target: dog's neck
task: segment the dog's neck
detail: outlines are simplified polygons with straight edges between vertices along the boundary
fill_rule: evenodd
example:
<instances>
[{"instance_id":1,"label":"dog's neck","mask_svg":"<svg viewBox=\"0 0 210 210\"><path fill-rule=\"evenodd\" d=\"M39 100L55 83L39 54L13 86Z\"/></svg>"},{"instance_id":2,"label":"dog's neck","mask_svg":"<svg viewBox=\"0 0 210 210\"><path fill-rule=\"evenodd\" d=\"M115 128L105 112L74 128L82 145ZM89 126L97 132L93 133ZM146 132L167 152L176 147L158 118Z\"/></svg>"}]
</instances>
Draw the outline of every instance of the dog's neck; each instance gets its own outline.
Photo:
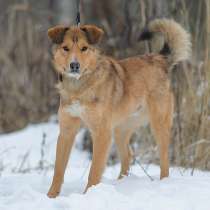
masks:
<instances>
[{"instance_id":1,"label":"dog's neck","mask_svg":"<svg viewBox=\"0 0 210 210\"><path fill-rule=\"evenodd\" d=\"M65 98L69 97L69 95L73 96L77 96L84 92L86 89L89 83L88 81L91 79L89 75L86 75L80 78L79 80L75 78L69 77L64 75L62 81L59 82L57 86L59 90L61 97L61 98Z\"/></svg>"}]
</instances>

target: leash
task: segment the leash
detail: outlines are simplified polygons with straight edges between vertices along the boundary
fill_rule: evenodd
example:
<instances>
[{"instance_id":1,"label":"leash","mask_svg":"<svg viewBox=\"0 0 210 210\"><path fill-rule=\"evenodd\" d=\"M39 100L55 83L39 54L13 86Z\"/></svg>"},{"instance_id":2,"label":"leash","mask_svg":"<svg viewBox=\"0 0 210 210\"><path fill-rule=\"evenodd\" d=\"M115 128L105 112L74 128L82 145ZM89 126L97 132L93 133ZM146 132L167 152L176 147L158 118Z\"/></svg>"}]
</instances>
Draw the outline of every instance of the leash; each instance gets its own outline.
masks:
<instances>
[{"instance_id":1,"label":"leash","mask_svg":"<svg viewBox=\"0 0 210 210\"><path fill-rule=\"evenodd\" d=\"M76 18L76 24L79 28L80 24L80 0L76 0L76 7L77 11Z\"/></svg>"},{"instance_id":2,"label":"leash","mask_svg":"<svg viewBox=\"0 0 210 210\"><path fill-rule=\"evenodd\" d=\"M136 165L137 164L143 171L150 180L150 181L154 181L154 178L153 180L152 175L151 177L145 168L144 168L140 162L140 161L135 155L133 161L132 165Z\"/></svg>"},{"instance_id":3,"label":"leash","mask_svg":"<svg viewBox=\"0 0 210 210\"><path fill-rule=\"evenodd\" d=\"M135 148L132 144L131 147L131 148L133 152L133 158L132 165L138 165L150 180L150 181L154 181L153 177L150 175L149 174L147 171L142 165L140 161L139 157L137 157L137 152L136 154Z\"/></svg>"}]
</instances>

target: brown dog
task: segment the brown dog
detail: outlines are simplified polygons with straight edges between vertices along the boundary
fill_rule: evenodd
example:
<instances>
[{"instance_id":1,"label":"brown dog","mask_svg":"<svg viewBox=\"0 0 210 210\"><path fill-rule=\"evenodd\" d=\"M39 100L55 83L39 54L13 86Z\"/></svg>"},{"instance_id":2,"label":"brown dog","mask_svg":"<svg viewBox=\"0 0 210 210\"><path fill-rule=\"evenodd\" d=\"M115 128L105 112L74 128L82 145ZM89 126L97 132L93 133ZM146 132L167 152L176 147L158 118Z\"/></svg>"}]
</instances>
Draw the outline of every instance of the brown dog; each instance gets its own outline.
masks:
<instances>
[{"instance_id":1,"label":"brown dog","mask_svg":"<svg viewBox=\"0 0 210 210\"><path fill-rule=\"evenodd\" d=\"M133 57L122 60L116 60L101 54L93 45L98 43L103 34L101 29L93 25L88 25L68 27L58 26L52 28L48 30L48 35L53 43L57 44L54 54L54 61L56 68L62 79L58 85L60 93L60 105L58 113L59 117L60 132L57 145L55 168L52 184L48 193L48 197L55 197L59 194L63 180L65 170L75 136L82 122L88 127L91 132L93 141L93 157L87 186L85 191L91 186L99 183L106 163L111 142L112 133L117 145L119 154L121 161L121 168L120 177L127 174L132 156L129 147L129 141L131 136L135 129L143 123L149 121L160 150L160 165L161 171L160 178L168 177L169 173L168 148L172 123L173 109L173 96L170 87L170 82L168 76L168 71L177 63L188 58L190 51L190 39L188 33L178 24L172 20L162 19L158 19L149 23L147 29L141 34L141 39L150 39L155 32L162 32L165 38L165 43L163 48L159 54L153 54Z\"/></svg>"}]
</instances>

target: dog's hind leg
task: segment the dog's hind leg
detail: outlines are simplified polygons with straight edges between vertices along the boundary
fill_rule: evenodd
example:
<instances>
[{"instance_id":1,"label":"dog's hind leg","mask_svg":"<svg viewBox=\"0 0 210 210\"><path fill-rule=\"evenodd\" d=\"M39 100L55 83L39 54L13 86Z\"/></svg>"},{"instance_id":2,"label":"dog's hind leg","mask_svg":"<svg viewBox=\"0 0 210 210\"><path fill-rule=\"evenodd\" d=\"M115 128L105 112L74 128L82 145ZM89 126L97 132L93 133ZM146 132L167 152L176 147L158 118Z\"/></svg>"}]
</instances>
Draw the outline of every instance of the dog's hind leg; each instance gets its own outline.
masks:
<instances>
[{"instance_id":1,"label":"dog's hind leg","mask_svg":"<svg viewBox=\"0 0 210 210\"><path fill-rule=\"evenodd\" d=\"M57 196L60 192L60 191L63 181L65 170L68 162L69 156L74 140L76 134L80 126L80 119L78 118L73 118L69 115L67 113L63 112L60 109L59 113L59 117L60 133L58 139L56 153L56 157L54 173L53 180L50 188L48 193L48 197L53 198Z\"/></svg>"},{"instance_id":2,"label":"dog's hind leg","mask_svg":"<svg viewBox=\"0 0 210 210\"><path fill-rule=\"evenodd\" d=\"M133 133L135 128L131 127L132 128L121 126L119 126L115 128L114 133L114 138L116 143L117 149L121 162L121 170L118 178L122 178L123 176L127 176L129 171L129 167L132 160L132 151L130 147L129 146L130 139Z\"/></svg>"},{"instance_id":3,"label":"dog's hind leg","mask_svg":"<svg viewBox=\"0 0 210 210\"><path fill-rule=\"evenodd\" d=\"M149 97L147 101L149 110L150 124L159 148L160 158L160 167L161 171L160 175L160 179L164 178L169 176L169 161L168 152L170 140L171 129L172 125L173 111L173 96L172 94L168 92L169 93L161 97Z\"/></svg>"}]
</instances>

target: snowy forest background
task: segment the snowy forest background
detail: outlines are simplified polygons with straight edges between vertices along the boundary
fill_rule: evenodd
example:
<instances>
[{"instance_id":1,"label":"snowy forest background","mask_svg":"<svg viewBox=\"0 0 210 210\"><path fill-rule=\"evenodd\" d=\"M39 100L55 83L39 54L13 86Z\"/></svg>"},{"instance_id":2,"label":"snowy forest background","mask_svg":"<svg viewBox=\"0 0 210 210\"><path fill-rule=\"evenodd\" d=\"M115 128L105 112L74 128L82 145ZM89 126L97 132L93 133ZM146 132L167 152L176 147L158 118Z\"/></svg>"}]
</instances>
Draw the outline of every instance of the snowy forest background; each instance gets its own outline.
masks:
<instances>
[{"instance_id":1,"label":"snowy forest background","mask_svg":"<svg viewBox=\"0 0 210 210\"><path fill-rule=\"evenodd\" d=\"M210 0L88 0L81 0L81 22L95 24L103 28L106 33L100 47L108 54L120 58L146 53L157 50L157 43L138 43L138 36L145 25L151 18L162 17L173 18L184 26L192 35L193 53L190 61L181 64L173 71L171 77L175 98L175 111L170 154L171 163L175 165L210 170ZM0 135L18 130L32 123L44 122L57 112L59 98L55 88L57 78L51 62L51 44L47 37L47 29L57 24L74 24L76 13L76 0L71 0L0 0L0 7L0 130ZM144 163L158 163L158 152L150 131L149 127L139 129L133 137L133 148ZM83 149L91 150L90 136L87 130L83 143ZM110 163L116 162L116 153L113 149L111 156Z\"/></svg>"}]
</instances>

